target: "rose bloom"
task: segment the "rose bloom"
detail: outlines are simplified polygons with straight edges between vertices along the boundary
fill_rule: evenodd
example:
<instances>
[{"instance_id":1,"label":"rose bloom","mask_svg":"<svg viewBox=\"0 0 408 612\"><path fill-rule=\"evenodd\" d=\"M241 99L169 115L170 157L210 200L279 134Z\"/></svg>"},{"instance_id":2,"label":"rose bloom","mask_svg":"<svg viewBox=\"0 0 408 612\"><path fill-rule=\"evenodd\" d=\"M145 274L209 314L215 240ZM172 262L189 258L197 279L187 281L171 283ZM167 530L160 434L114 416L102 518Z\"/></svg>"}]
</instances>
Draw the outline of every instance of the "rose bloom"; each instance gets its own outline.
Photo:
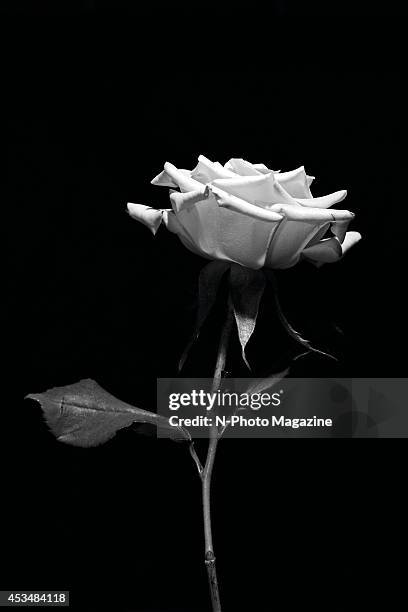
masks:
<instances>
[{"instance_id":1,"label":"rose bloom","mask_svg":"<svg viewBox=\"0 0 408 612\"><path fill-rule=\"evenodd\" d=\"M200 155L196 167L192 170L179 169L167 161L163 171L152 180L152 184L170 188L170 197L172 208L159 210L145 205L129 203L128 208L130 215L150 228L154 234L163 221L169 231L174 232L189 250L207 259L230 261L252 269L267 268L288 268L293 266L301 259L306 259L319 266L339 260L362 236L357 232L346 230L354 214L350 211L329 208L343 201L347 194L344 189L325 196L313 197L309 188L314 178L307 175L303 167L287 172L274 171L261 164L253 164L241 159L231 159L223 166Z\"/></svg>"}]
</instances>

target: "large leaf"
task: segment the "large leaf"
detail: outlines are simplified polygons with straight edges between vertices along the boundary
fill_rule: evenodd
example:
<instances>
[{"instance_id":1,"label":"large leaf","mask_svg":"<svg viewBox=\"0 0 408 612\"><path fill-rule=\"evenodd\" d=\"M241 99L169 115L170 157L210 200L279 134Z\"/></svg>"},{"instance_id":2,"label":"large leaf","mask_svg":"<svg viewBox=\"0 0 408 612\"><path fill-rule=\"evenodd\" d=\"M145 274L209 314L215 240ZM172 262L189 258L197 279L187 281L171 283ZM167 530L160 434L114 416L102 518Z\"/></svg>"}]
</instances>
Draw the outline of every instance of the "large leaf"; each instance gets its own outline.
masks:
<instances>
[{"instance_id":1,"label":"large leaf","mask_svg":"<svg viewBox=\"0 0 408 612\"><path fill-rule=\"evenodd\" d=\"M265 278L263 272L259 270L254 270L235 264L231 265L230 280L231 296L242 352L242 357L249 370L251 369L246 357L245 350L247 344L252 335L256 325L257 318L260 301L264 291L265 285Z\"/></svg>"},{"instance_id":2,"label":"large leaf","mask_svg":"<svg viewBox=\"0 0 408 612\"><path fill-rule=\"evenodd\" d=\"M114 436L118 430L125 428L135 423L148 423L164 429L173 439L190 441L190 435L184 428L171 426L167 418L133 406L119 400L107 392L94 381L90 379L85 379L74 384L62 387L56 387L39 394L29 394L27 398L38 401L43 409L46 421L53 433L59 441L77 446L88 447L100 445Z\"/></svg>"},{"instance_id":3,"label":"large leaf","mask_svg":"<svg viewBox=\"0 0 408 612\"><path fill-rule=\"evenodd\" d=\"M199 298L198 309L194 331L187 345L179 362L179 371L183 368L189 352L192 346L199 336L201 328L210 312L216 300L219 287L222 279L225 273L230 267L230 263L222 261L212 261L201 270L199 278Z\"/></svg>"}]
</instances>

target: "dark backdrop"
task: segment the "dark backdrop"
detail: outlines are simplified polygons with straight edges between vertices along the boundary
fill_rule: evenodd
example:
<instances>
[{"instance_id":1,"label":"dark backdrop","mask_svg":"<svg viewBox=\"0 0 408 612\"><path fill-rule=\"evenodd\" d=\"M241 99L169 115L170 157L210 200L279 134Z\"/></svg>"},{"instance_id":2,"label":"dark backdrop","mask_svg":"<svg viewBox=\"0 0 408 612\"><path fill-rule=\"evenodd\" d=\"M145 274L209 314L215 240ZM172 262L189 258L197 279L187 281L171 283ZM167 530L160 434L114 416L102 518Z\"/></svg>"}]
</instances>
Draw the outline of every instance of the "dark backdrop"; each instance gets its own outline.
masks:
<instances>
[{"instance_id":1,"label":"dark backdrop","mask_svg":"<svg viewBox=\"0 0 408 612\"><path fill-rule=\"evenodd\" d=\"M69 589L74 610L208 610L203 548L199 482L185 446L124 431L102 448L86 450L58 444L44 425L39 407L23 395L90 377L121 399L154 411L156 376L172 376L193 324L197 277L203 263L162 228L155 239L124 212L127 200L167 207L167 191L149 184L167 159L180 167L193 168L199 153L223 163L230 157L242 157L287 170L303 164L316 178L315 195L348 188L347 206L357 214L353 225L364 237L342 262L316 270L306 263L279 274L282 301L294 322L318 345L340 356L337 367L310 356L297 364L297 375L403 376L405 215L403 149L403 73L398 64L384 60L360 63L342 55L338 63L305 60L300 46L294 59L264 57L244 66L237 50L229 50L221 66L201 58L191 65L171 62L163 51L153 64L140 51L125 62L92 61L76 52L73 32L66 60L46 69L24 57L30 68L22 73L12 68L13 88L20 111L7 115L8 147L5 207L8 237L5 335L12 340L6 357L12 371L5 381L10 393L3 406L4 502L2 516L0 589ZM404 546L401 481L406 471L401 441L271 441L231 440L220 444L214 483L214 527L218 567L225 610L319 610L344 611L373 608L377 603L396 609L402 570L396 555ZM295 349L272 322L268 302L248 351L258 368ZM209 373L212 358L203 342L193 352L186 372ZM216 315L209 323L206 338L213 338L217 324Z\"/></svg>"}]
</instances>

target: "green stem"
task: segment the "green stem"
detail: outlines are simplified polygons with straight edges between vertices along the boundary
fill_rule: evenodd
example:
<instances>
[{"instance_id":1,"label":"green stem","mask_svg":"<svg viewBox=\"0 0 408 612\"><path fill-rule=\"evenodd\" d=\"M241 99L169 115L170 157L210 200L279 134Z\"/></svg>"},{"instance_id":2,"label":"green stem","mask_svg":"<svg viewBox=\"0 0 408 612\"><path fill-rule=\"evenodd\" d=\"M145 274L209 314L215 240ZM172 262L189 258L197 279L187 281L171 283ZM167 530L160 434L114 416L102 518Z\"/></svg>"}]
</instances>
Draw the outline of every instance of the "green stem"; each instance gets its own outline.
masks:
<instances>
[{"instance_id":1,"label":"green stem","mask_svg":"<svg viewBox=\"0 0 408 612\"><path fill-rule=\"evenodd\" d=\"M211 500L210 496L211 480L218 441L218 428L214 423L210 430L209 444L205 466L201 474L202 484L203 515L204 519L205 553L205 562L207 569L213 612L221 612L221 607L216 570L216 561L213 547L211 521ZM212 388L212 392L216 392L220 387L225 366L229 341L233 324L233 312L231 302L228 300L228 309L226 319L221 333Z\"/></svg>"}]
</instances>

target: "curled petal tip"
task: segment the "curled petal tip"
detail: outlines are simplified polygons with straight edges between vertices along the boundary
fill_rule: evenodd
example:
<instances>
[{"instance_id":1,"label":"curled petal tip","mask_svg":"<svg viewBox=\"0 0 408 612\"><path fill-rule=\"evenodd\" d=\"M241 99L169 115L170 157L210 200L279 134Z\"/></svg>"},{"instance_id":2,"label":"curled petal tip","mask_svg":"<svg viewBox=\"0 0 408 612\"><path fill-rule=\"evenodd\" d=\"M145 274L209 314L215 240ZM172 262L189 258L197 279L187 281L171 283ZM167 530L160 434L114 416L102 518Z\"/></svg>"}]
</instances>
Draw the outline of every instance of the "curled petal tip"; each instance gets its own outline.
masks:
<instances>
[{"instance_id":1,"label":"curled petal tip","mask_svg":"<svg viewBox=\"0 0 408 612\"><path fill-rule=\"evenodd\" d=\"M204 192L200 191L191 191L183 193L173 191L170 196L170 200L175 211L179 212L190 207L195 204L207 199L209 194L209 190L206 186Z\"/></svg>"},{"instance_id":2,"label":"curled petal tip","mask_svg":"<svg viewBox=\"0 0 408 612\"><path fill-rule=\"evenodd\" d=\"M355 231L350 231L346 233L345 239L343 242L342 246L346 249L356 244L362 239L362 235L359 232Z\"/></svg>"},{"instance_id":3,"label":"curled petal tip","mask_svg":"<svg viewBox=\"0 0 408 612\"><path fill-rule=\"evenodd\" d=\"M299 206L292 206L285 204L275 204L269 209L285 215L288 219L292 220L314 222L329 222L334 221L349 220L353 218L354 214L347 210L330 209Z\"/></svg>"},{"instance_id":4,"label":"curled petal tip","mask_svg":"<svg viewBox=\"0 0 408 612\"><path fill-rule=\"evenodd\" d=\"M162 171L151 180L151 184L155 186L164 186L173 188L177 188L178 186L177 182L174 181L171 176L167 173L165 169Z\"/></svg>"},{"instance_id":5,"label":"curled petal tip","mask_svg":"<svg viewBox=\"0 0 408 612\"><path fill-rule=\"evenodd\" d=\"M342 255L344 256L350 248L351 248L360 241L362 237L360 233L355 231L351 231L346 233L344 240L341 246L342 250Z\"/></svg>"},{"instance_id":6,"label":"curled petal tip","mask_svg":"<svg viewBox=\"0 0 408 612\"><path fill-rule=\"evenodd\" d=\"M355 213L351 212L352 211L345 210L331 209L330 213L331 213L333 219L341 221L342 220L352 219L355 217Z\"/></svg>"},{"instance_id":7,"label":"curled petal tip","mask_svg":"<svg viewBox=\"0 0 408 612\"><path fill-rule=\"evenodd\" d=\"M339 191L323 196L312 198L296 198L296 201L303 206L314 208L329 208L345 199L347 195L347 190L339 190Z\"/></svg>"},{"instance_id":8,"label":"curled petal tip","mask_svg":"<svg viewBox=\"0 0 408 612\"><path fill-rule=\"evenodd\" d=\"M127 210L130 216L136 220L142 223L152 231L153 235L155 235L162 221L163 214L162 210L158 210L151 207L140 204L132 203L127 203Z\"/></svg>"}]
</instances>

